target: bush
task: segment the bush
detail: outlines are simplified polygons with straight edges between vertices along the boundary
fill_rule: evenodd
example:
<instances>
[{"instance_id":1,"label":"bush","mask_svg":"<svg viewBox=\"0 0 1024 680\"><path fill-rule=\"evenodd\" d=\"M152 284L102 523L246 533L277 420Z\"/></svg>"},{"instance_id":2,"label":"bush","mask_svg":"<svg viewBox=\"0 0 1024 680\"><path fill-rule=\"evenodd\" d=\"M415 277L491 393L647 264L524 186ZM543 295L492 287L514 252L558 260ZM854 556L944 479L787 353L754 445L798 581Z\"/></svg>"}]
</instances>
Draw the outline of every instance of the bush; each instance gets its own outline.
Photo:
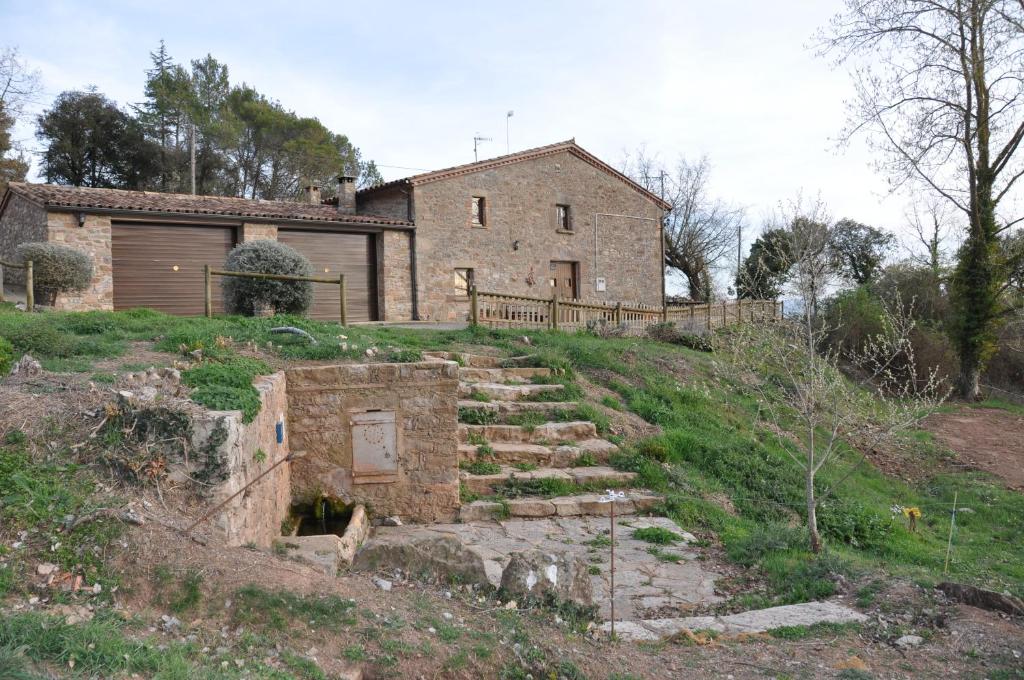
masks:
<instances>
[{"instance_id":1,"label":"bush","mask_svg":"<svg viewBox=\"0 0 1024 680\"><path fill-rule=\"evenodd\" d=\"M9 374L14 361L14 346L6 339L0 336L0 380Z\"/></svg>"},{"instance_id":2,"label":"bush","mask_svg":"<svg viewBox=\"0 0 1024 680\"><path fill-rule=\"evenodd\" d=\"M269 307L277 313L302 314L308 309L312 301L312 283L307 281L284 281L229 277L225 277L223 287L226 310L231 313L253 316L257 310ZM285 275L312 276L313 269L309 260L292 248L280 242L268 240L259 240L241 244L230 252L225 262L225 268L230 271L251 272Z\"/></svg>"},{"instance_id":3,"label":"bush","mask_svg":"<svg viewBox=\"0 0 1024 680\"><path fill-rule=\"evenodd\" d=\"M878 547L893 533L894 524L890 515L880 513L859 502L844 499L832 498L824 501L820 504L817 515L819 528L822 534L827 538L861 548Z\"/></svg>"},{"instance_id":4,"label":"bush","mask_svg":"<svg viewBox=\"0 0 1024 680\"><path fill-rule=\"evenodd\" d=\"M44 318L31 318L28 322L6 329L6 336L16 349L24 353L28 353L38 357L69 357L77 354L77 344L75 336L60 332Z\"/></svg>"},{"instance_id":5,"label":"bush","mask_svg":"<svg viewBox=\"0 0 1024 680\"><path fill-rule=\"evenodd\" d=\"M36 242L20 244L16 250L16 258L22 262L33 261L33 279L35 294L41 304L53 305L58 293L83 291L90 285L93 275L93 265L91 257L85 253L66 246L54 243Z\"/></svg>"}]
</instances>

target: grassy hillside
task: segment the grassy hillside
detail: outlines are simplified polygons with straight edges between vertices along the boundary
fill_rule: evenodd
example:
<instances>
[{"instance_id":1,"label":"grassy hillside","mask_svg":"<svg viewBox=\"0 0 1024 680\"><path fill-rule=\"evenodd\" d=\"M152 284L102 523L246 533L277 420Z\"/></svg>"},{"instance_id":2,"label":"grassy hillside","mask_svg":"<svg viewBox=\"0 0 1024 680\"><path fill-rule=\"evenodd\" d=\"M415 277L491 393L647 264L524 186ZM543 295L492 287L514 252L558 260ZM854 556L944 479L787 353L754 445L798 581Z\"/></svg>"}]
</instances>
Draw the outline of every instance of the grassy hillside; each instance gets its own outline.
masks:
<instances>
[{"instance_id":1,"label":"grassy hillside","mask_svg":"<svg viewBox=\"0 0 1024 680\"><path fill-rule=\"evenodd\" d=\"M883 452L921 471L910 481L887 475L849 449L836 469L822 471L820 489L846 478L818 513L827 551L815 557L806 550L801 472L784 450L796 435L771 430L757 421L757 404L741 385L729 383L713 354L653 340L545 332L524 333L483 329L444 331L339 326L295 318L253 319L242 318L182 319L148 311L26 314L0 308L0 336L11 340L16 353L30 352L52 370L81 372L97 383L112 382L115 373L143 369L160 356L168 364L197 349L211 362L185 373L184 381L195 389L193 398L218 408L253 408L246 381L252 374L306 361L365 359L365 350L375 348L375 360L414 361L423 350L490 346L511 355L534 354L536 364L564 369L614 393L586 407L584 415L607 427L610 410L626 409L662 430L658 436L626 442L613 464L640 473L640 484L667 496L661 511L742 568L721 583L736 594L723 608L738 610L832 596L843 580L854 583L859 602L868 604L888 574L928 585L948 578L1024 595L1024 496L979 473L956 471L926 432L909 433L896 449ZM53 559L63 565L84 564L90 580L111 588L118 579L103 566L104 545L117 537L116 527L100 522L58 538L61 517L94 509L96 474L53 432L49 444L28 441L16 428L0 432L0 537L5 543L27 528L61 541ZM140 642L130 663L116 665L123 641L107 630L124 624L103 615L86 629L45 628L39 616L25 614L0 624L0 653L38 639L61 638L35 650L41 660L61 661L70 644L87 649L86 637L107 640L94 651L106 655L93 671L103 673L107 662L125 670L185 677L198 656L157 656ZM5 561L0 544L0 596L20 593L17 570L31 566ZM889 509L894 505L919 507L923 513L915 533ZM954 493L960 506L948 575L943 574ZM315 347L302 338L269 334L269 328L281 325L300 326L320 341ZM144 365L135 360L141 346L148 352ZM30 453L45 448L45 465Z\"/></svg>"}]
</instances>

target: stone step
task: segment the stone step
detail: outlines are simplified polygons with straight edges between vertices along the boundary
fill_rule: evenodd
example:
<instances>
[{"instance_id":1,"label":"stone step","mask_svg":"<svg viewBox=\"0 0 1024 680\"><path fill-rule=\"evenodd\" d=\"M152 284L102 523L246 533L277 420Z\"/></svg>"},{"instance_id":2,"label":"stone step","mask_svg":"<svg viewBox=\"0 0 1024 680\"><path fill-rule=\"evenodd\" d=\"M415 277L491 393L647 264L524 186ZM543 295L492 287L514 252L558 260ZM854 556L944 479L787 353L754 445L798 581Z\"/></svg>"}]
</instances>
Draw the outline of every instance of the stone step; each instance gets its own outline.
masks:
<instances>
[{"instance_id":1,"label":"stone step","mask_svg":"<svg viewBox=\"0 0 1024 680\"><path fill-rule=\"evenodd\" d=\"M529 382L531 378L551 376L551 368L529 367L495 368L460 367L459 372L460 381L469 382L495 382L500 383L508 381L513 382Z\"/></svg>"},{"instance_id":2,"label":"stone step","mask_svg":"<svg viewBox=\"0 0 1024 680\"><path fill-rule=\"evenodd\" d=\"M498 383L459 383L459 397L467 397L474 393L481 393L494 400L500 400L515 401L541 394L558 392L563 389L563 385L533 384L509 385Z\"/></svg>"},{"instance_id":3,"label":"stone step","mask_svg":"<svg viewBox=\"0 0 1024 680\"><path fill-rule=\"evenodd\" d=\"M607 463L611 454L618 450L617 446L605 440L595 438L579 441L572 445L546 446L538 444L518 442L497 442L488 444L491 452L481 454L477 445L465 443L458 445L459 462L471 462L477 460L483 460L503 464L528 463L543 467L560 468L571 467L583 454L588 454L599 464Z\"/></svg>"},{"instance_id":4,"label":"stone step","mask_svg":"<svg viewBox=\"0 0 1024 680\"><path fill-rule=\"evenodd\" d=\"M526 402L502 400L494 400L490 402L482 402L470 399L459 399L458 404L459 408L484 410L500 414L514 414L528 412L549 412L559 410L573 410L579 406L579 402Z\"/></svg>"},{"instance_id":5,"label":"stone step","mask_svg":"<svg viewBox=\"0 0 1024 680\"><path fill-rule=\"evenodd\" d=\"M618 622L615 627L616 635L625 640L655 642L669 638L684 631L709 630L728 636L758 634L784 627L811 626L823 623L844 624L865 622L868 617L839 601L820 601L786 605L722 616L703 616L625 621ZM610 633L611 623L604 623L600 629Z\"/></svg>"},{"instance_id":6,"label":"stone step","mask_svg":"<svg viewBox=\"0 0 1024 680\"><path fill-rule=\"evenodd\" d=\"M562 442L572 442L595 438L597 434L596 427L593 423L586 421L571 421L567 422L550 422L531 428L512 425L474 425L460 424L458 430L460 442L468 442L471 435L485 439L488 443L504 442L541 443L556 444Z\"/></svg>"},{"instance_id":7,"label":"stone step","mask_svg":"<svg viewBox=\"0 0 1024 680\"><path fill-rule=\"evenodd\" d=\"M468 353L441 351L429 351L421 353L425 360L446 361L457 361L462 366L477 368L523 367L534 358L530 356L506 357L496 357L484 355L477 355Z\"/></svg>"},{"instance_id":8,"label":"stone step","mask_svg":"<svg viewBox=\"0 0 1024 680\"><path fill-rule=\"evenodd\" d=\"M522 471L512 466L501 466L501 472L495 474L477 475L464 471L460 471L460 481L468 490L478 494L491 494L499 487L514 478L525 481L545 479L557 479L579 485L591 483L617 486L630 482L636 477L636 473L619 471L609 467L599 466L572 468L540 468L530 471Z\"/></svg>"},{"instance_id":9,"label":"stone step","mask_svg":"<svg viewBox=\"0 0 1024 680\"><path fill-rule=\"evenodd\" d=\"M482 500L462 505L460 511L460 522L484 522L506 517L533 518L559 516L609 516L611 503L600 503L600 494L580 494L549 499L533 498L524 498L510 499L502 503ZM615 501L615 515L630 515L648 512L663 499L660 495L641 490L627 491L627 498Z\"/></svg>"}]
</instances>

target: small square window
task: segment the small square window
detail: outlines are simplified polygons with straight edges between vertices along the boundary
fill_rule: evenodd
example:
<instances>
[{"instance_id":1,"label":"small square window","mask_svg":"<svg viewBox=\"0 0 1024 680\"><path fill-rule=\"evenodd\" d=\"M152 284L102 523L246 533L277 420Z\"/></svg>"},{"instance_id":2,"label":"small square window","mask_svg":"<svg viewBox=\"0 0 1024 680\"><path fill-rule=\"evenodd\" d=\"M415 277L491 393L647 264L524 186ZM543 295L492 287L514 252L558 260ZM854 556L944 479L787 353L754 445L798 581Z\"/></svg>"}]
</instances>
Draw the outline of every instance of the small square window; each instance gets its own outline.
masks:
<instances>
[{"instance_id":1,"label":"small square window","mask_svg":"<svg viewBox=\"0 0 1024 680\"><path fill-rule=\"evenodd\" d=\"M558 204L556 207L556 221L557 229L571 232L572 228L570 205Z\"/></svg>"},{"instance_id":2,"label":"small square window","mask_svg":"<svg viewBox=\"0 0 1024 680\"><path fill-rule=\"evenodd\" d=\"M471 288L474 284L474 270L471 268L456 268L454 271L454 289L457 294L468 296Z\"/></svg>"},{"instance_id":3,"label":"small square window","mask_svg":"<svg viewBox=\"0 0 1024 680\"><path fill-rule=\"evenodd\" d=\"M474 196L472 199L472 207L471 218L472 224L482 226L486 225L486 203L484 197Z\"/></svg>"}]
</instances>

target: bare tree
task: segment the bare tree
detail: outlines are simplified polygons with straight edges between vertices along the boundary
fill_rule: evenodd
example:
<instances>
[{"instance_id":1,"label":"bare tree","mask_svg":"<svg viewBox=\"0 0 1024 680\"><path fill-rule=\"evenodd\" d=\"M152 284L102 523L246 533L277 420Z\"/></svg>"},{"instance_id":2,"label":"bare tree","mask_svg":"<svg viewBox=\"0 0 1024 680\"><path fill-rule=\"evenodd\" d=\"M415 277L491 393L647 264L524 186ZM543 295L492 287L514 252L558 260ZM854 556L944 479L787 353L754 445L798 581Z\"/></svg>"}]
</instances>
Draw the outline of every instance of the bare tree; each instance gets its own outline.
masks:
<instances>
[{"instance_id":1,"label":"bare tree","mask_svg":"<svg viewBox=\"0 0 1024 680\"><path fill-rule=\"evenodd\" d=\"M690 299L708 301L714 295L714 275L732 255L744 217L743 210L712 197L709 185L711 166L707 155L694 162L681 157L674 170L669 171L641 148L635 155L627 157L623 164L624 173L653 193L662 197L672 206L665 219L665 266L681 273L686 278Z\"/></svg>"},{"instance_id":2,"label":"bare tree","mask_svg":"<svg viewBox=\"0 0 1024 680\"><path fill-rule=\"evenodd\" d=\"M930 199L920 205L916 204L905 212L906 223L913 232L913 245L906 246L912 262L929 268L936 276L940 275L946 264L954 230L953 221L949 214L950 210L949 205L940 200Z\"/></svg>"},{"instance_id":3,"label":"bare tree","mask_svg":"<svg viewBox=\"0 0 1024 680\"><path fill-rule=\"evenodd\" d=\"M957 317L952 324L961 367L957 388L964 398L977 398L984 361L994 348L998 327L1012 311L1004 304L1007 279L998 246L1000 235L1021 220L1000 210L1024 173L1018 149L1024 137L1024 3L1020 0L845 0L846 8L820 36L822 50L852 67L856 90L844 139L863 132L881 154L879 166L891 176L894 187L921 182L967 216L968 227L952 280L952 291Z\"/></svg>"},{"instance_id":4,"label":"bare tree","mask_svg":"<svg viewBox=\"0 0 1024 680\"><path fill-rule=\"evenodd\" d=\"M18 140L12 138L12 131L15 125L24 114L25 106L33 102L40 89L40 82L38 72L31 69L14 48L7 48L0 51L0 196L5 190L9 182L23 180L30 166L27 156Z\"/></svg>"},{"instance_id":5,"label":"bare tree","mask_svg":"<svg viewBox=\"0 0 1024 680\"><path fill-rule=\"evenodd\" d=\"M822 543L817 524L817 507L863 463L865 455L844 453L843 441L865 452L914 425L940 405L946 394L934 368L923 381L918 378L914 347L909 339L915 323L899 302L884 311L882 331L842 358L860 378L854 383L839 370L839 356L830 350L820 351L829 330L812 317L811 287L801 289L805 311L801 316L770 324L747 324L735 327L730 333L717 337L726 360L723 367L743 389L753 392L758 401L758 415L779 438L780 446L803 471L805 486L805 513L811 551L819 553ZM845 460L849 467L832 485L821 490L817 475L827 466L837 466ZM796 263L795 267L810 273L827 266L813 263ZM791 439L785 430L796 422L795 437ZM815 258L812 247L802 251ZM806 285L814 278L800 278Z\"/></svg>"},{"instance_id":6,"label":"bare tree","mask_svg":"<svg viewBox=\"0 0 1024 680\"><path fill-rule=\"evenodd\" d=\"M40 91L40 76L38 71L31 68L25 60L21 58L17 48L4 48L0 53L0 108L16 119L21 117L24 113L25 106L33 103Z\"/></svg>"}]
</instances>

